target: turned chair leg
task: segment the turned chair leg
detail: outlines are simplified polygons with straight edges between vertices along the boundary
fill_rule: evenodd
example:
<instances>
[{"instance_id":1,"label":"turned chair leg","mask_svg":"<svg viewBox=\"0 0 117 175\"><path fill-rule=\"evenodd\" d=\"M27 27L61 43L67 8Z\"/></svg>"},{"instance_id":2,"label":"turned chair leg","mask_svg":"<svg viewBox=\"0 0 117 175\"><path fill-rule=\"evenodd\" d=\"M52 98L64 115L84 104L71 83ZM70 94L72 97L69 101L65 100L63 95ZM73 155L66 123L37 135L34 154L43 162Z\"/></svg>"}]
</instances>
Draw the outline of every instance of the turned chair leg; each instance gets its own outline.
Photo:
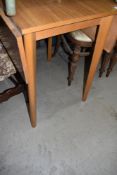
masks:
<instances>
[{"instance_id":1,"label":"turned chair leg","mask_svg":"<svg viewBox=\"0 0 117 175\"><path fill-rule=\"evenodd\" d=\"M113 69L113 68L117 62L117 55L113 54L115 55L111 58L109 66L107 70L106 76L107 78L110 74L110 73Z\"/></svg>"},{"instance_id":2,"label":"turned chair leg","mask_svg":"<svg viewBox=\"0 0 117 175\"><path fill-rule=\"evenodd\" d=\"M78 46L76 47L75 48L72 55L70 56L69 63L69 69L68 82L68 86L70 86L72 81L74 78L74 77L78 63L78 62L80 58L80 49L82 49Z\"/></svg>"},{"instance_id":3,"label":"turned chair leg","mask_svg":"<svg viewBox=\"0 0 117 175\"><path fill-rule=\"evenodd\" d=\"M104 52L102 58L101 68L99 70L99 77L101 78L103 73L105 72L105 69L109 62L111 55L111 53Z\"/></svg>"}]
</instances>

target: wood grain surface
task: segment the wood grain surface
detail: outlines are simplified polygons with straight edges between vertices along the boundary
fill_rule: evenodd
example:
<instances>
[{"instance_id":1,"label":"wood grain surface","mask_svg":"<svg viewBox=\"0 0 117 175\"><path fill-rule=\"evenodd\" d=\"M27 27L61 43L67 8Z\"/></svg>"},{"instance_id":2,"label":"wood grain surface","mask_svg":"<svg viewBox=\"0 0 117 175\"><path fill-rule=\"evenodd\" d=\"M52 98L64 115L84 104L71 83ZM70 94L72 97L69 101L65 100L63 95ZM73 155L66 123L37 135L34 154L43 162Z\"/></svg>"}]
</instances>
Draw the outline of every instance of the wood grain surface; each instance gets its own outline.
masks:
<instances>
[{"instance_id":1,"label":"wood grain surface","mask_svg":"<svg viewBox=\"0 0 117 175\"><path fill-rule=\"evenodd\" d=\"M17 15L14 17L12 17L13 20L17 25L20 29L23 34L34 32L51 28L68 24L82 21L89 20L96 18L117 14L117 10L113 8L116 4L111 0L60 0L17 0L17 6L16 4L17 10Z\"/></svg>"}]
</instances>

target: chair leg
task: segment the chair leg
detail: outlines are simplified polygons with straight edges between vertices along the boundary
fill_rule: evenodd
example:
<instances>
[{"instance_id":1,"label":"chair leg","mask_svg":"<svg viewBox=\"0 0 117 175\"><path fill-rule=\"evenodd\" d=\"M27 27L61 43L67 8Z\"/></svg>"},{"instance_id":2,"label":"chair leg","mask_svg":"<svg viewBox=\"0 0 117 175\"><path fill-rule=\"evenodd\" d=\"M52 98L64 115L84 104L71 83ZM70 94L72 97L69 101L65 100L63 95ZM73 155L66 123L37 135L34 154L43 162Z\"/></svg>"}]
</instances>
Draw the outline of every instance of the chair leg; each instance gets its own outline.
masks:
<instances>
[{"instance_id":1,"label":"chair leg","mask_svg":"<svg viewBox=\"0 0 117 175\"><path fill-rule=\"evenodd\" d=\"M48 56L48 61L51 61L52 57L52 37L51 37L49 38L48 39L48 52L47 50L48 54L47 52Z\"/></svg>"},{"instance_id":2,"label":"chair leg","mask_svg":"<svg viewBox=\"0 0 117 175\"><path fill-rule=\"evenodd\" d=\"M99 77L101 78L103 73L105 72L105 69L108 64L110 59L111 53L104 52L102 58L101 68L99 70Z\"/></svg>"},{"instance_id":3,"label":"chair leg","mask_svg":"<svg viewBox=\"0 0 117 175\"><path fill-rule=\"evenodd\" d=\"M106 76L107 78L110 74L110 73L113 69L113 68L117 62L117 55L113 54L115 55L111 58L109 66L107 70Z\"/></svg>"},{"instance_id":4,"label":"chair leg","mask_svg":"<svg viewBox=\"0 0 117 175\"><path fill-rule=\"evenodd\" d=\"M53 56L57 54L55 53L57 53L59 48L60 48L60 42L61 36L59 35L57 36L56 37L56 43L54 51Z\"/></svg>"},{"instance_id":5,"label":"chair leg","mask_svg":"<svg viewBox=\"0 0 117 175\"><path fill-rule=\"evenodd\" d=\"M113 50L113 54L111 56L110 62L109 66L107 70L106 77L108 77L113 68L117 62L117 41Z\"/></svg>"},{"instance_id":6,"label":"chair leg","mask_svg":"<svg viewBox=\"0 0 117 175\"><path fill-rule=\"evenodd\" d=\"M72 81L74 78L75 73L78 63L78 62L80 58L80 49L82 49L78 46L76 46L74 50L72 55L70 57L68 67L69 71L68 80L68 86L70 86Z\"/></svg>"}]
</instances>

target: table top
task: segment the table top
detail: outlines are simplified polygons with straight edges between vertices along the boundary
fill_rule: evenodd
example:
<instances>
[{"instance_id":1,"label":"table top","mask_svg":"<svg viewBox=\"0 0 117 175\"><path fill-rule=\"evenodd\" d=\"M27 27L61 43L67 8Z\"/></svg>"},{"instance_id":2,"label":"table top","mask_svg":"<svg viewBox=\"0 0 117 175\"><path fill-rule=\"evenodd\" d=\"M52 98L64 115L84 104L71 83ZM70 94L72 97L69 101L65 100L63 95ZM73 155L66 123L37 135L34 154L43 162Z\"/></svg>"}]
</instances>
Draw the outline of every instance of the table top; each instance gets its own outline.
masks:
<instances>
[{"instance_id":1,"label":"table top","mask_svg":"<svg viewBox=\"0 0 117 175\"><path fill-rule=\"evenodd\" d=\"M39 31L44 30L50 28L71 24L77 22L94 19L106 16L117 14L117 9L114 8L114 6L117 6L117 4L112 1L114 0L17 0L17 12L16 16L12 17L12 21L17 25L20 30L22 34L27 34L27 33ZM0 0L0 5L2 1L3 0Z\"/></svg>"}]
</instances>

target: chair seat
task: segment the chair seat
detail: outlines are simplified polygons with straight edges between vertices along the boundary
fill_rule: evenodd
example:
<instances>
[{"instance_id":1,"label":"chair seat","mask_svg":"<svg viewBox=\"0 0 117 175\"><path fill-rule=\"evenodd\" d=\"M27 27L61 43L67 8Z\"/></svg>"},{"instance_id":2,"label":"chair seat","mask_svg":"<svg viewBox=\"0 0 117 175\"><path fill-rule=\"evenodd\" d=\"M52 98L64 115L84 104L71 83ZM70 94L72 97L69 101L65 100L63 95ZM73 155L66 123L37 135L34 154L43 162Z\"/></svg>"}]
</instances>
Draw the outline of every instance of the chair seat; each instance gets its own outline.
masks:
<instances>
[{"instance_id":1,"label":"chair seat","mask_svg":"<svg viewBox=\"0 0 117 175\"><path fill-rule=\"evenodd\" d=\"M7 53L2 43L0 41L0 81L2 81L14 74L16 73L16 70L11 60L10 59L10 58Z\"/></svg>"},{"instance_id":2,"label":"chair seat","mask_svg":"<svg viewBox=\"0 0 117 175\"><path fill-rule=\"evenodd\" d=\"M75 31L71 32L70 31L70 35L76 40L84 42L92 42L92 39L85 34L85 33L80 30Z\"/></svg>"}]
</instances>

